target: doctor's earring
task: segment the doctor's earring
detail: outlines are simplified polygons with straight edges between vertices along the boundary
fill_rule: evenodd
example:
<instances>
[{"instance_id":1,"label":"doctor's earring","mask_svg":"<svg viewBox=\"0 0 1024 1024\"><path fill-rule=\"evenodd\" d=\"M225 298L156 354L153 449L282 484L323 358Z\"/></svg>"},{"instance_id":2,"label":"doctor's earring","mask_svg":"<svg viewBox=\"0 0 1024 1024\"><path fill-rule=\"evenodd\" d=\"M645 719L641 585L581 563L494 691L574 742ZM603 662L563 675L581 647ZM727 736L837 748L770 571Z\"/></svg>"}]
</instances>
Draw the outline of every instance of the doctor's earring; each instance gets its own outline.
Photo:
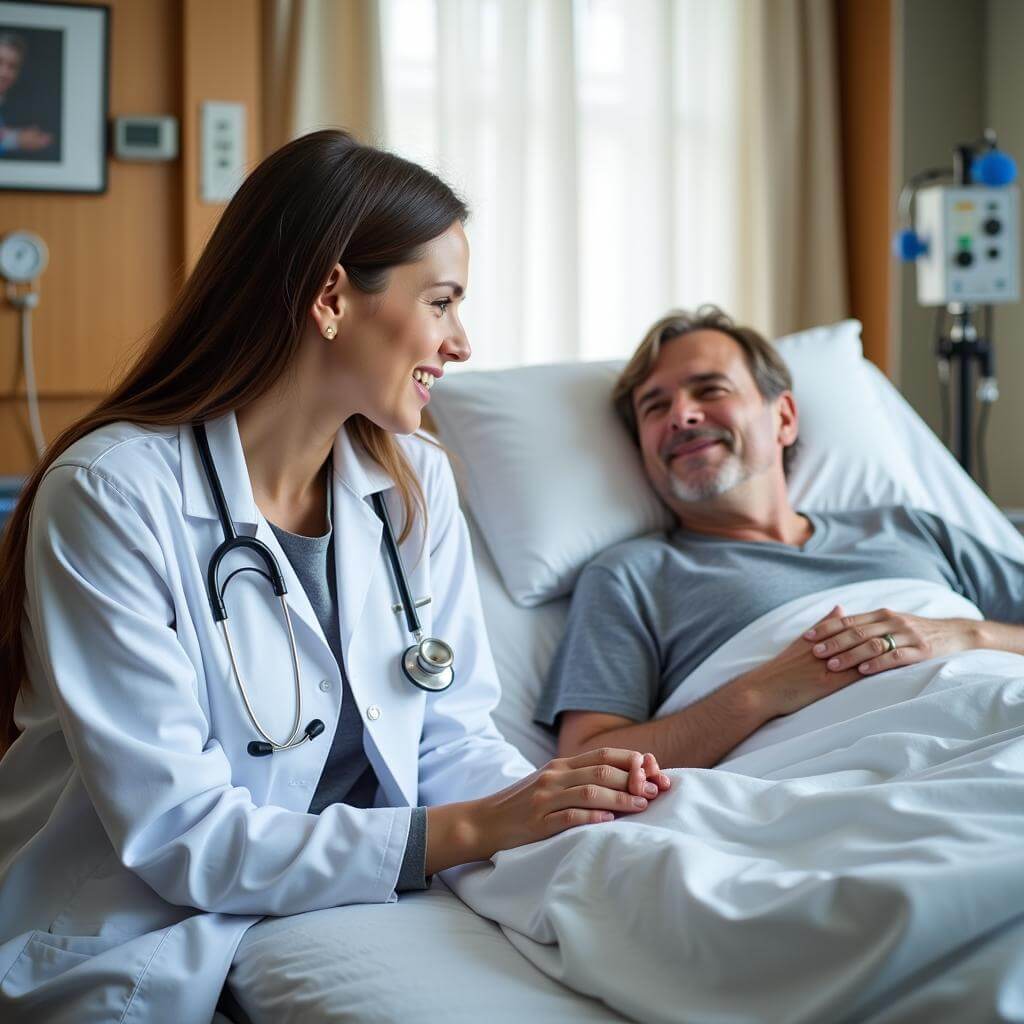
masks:
<instances>
[{"instance_id":1,"label":"doctor's earring","mask_svg":"<svg viewBox=\"0 0 1024 1024\"><path fill-rule=\"evenodd\" d=\"M328 340L332 340L335 336L337 332L335 326L331 325L327 325L323 330L323 336Z\"/></svg>"}]
</instances>

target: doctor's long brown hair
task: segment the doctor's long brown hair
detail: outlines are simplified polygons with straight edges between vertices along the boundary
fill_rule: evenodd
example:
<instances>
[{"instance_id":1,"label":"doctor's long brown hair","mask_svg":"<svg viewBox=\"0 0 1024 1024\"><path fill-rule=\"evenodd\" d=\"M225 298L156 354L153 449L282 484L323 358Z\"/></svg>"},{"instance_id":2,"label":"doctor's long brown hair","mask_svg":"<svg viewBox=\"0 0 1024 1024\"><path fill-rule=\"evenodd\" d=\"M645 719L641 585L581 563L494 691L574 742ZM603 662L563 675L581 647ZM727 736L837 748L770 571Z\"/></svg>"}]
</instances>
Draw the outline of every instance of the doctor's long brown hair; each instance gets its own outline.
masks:
<instances>
[{"instance_id":1,"label":"doctor's long brown hair","mask_svg":"<svg viewBox=\"0 0 1024 1024\"><path fill-rule=\"evenodd\" d=\"M360 144L344 131L330 130L303 136L272 154L250 174L224 212L196 266L170 310L127 375L98 406L55 439L28 480L4 534L0 557L0 756L17 737L14 707L26 670L21 632L25 593L25 560L31 509L39 484L51 464L72 444L95 429L117 421L166 426L214 417L241 407L265 393L284 372L298 346L311 305L335 263L341 263L354 286L370 294L385 289L389 268L418 258L422 246L468 216L466 206L445 183L425 169L389 153ZM413 470L391 435L359 415L345 425L356 442L395 479L405 510L403 538L418 514L426 515L422 492Z\"/></svg>"}]
</instances>

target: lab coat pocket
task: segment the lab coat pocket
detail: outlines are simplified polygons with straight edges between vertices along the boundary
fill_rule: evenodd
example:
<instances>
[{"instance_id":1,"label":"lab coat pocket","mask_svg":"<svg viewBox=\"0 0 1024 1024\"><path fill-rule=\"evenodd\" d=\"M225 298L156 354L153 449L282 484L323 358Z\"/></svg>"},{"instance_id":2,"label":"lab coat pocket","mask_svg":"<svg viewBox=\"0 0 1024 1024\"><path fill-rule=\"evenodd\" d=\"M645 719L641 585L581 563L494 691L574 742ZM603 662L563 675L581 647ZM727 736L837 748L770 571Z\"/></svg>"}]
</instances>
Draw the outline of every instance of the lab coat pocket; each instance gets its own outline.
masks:
<instances>
[{"instance_id":1,"label":"lab coat pocket","mask_svg":"<svg viewBox=\"0 0 1024 1024\"><path fill-rule=\"evenodd\" d=\"M97 955L124 943L123 936L73 936L57 935L41 931L35 931L30 934L19 955L0 984L0 991L6 998L16 998L32 991L90 960Z\"/></svg>"}]
</instances>

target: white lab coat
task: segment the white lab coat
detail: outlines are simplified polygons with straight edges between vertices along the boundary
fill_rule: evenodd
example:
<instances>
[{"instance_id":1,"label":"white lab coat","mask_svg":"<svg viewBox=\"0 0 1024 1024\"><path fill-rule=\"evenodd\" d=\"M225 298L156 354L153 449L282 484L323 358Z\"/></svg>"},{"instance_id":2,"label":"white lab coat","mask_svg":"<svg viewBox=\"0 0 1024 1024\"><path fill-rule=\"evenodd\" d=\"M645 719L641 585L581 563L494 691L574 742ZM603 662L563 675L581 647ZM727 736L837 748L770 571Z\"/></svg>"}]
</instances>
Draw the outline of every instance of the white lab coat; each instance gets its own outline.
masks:
<instances>
[{"instance_id":1,"label":"white lab coat","mask_svg":"<svg viewBox=\"0 0 1024 1024\"><path fill-rule=\"evenodd\" d=\"M207 563L223 534L189 427L148 430L123 422L93 432L59 458L44 479L35 502L26 564L27 596L23 631L30 682L16 709L23 733L0 764L0 1019L7 1021L208 1022L238 943L246 928L262 915L285 915L344 904L394 901L412 807L468 800L499 791L534 769L499 733L489 717L500 693L483 623L468 537L449 465L441 452L420 438L400 439L423 484L429 511L428 531L416 530L402 547L414 597L433 597L420 614L426 630L450 641L456 652L456 681L448 691L427 696L400 675L399 654L410 643L381 541L381 526L367 496L385 488L396 531L402 518L392 480L340 431L333 452L333 505L341 642L351 690L366 725L366 752L382 784L377 805L369 810L334 804L318 816L306 813L331 744L343 693L341 674L305 593L254 500L233 413L207 423L212 452L238 533L254 534L273 550L284 572L303 681L303 725L316 716L327 725L319 739L260 759L245 748L255 736L231 673L225 645L205 592ZM294 713L292 671L280 604L254 573L242 573L229 586L227 603L239 667L258 715L276 739L288 735Z\"/></svg>"}]
</instances>

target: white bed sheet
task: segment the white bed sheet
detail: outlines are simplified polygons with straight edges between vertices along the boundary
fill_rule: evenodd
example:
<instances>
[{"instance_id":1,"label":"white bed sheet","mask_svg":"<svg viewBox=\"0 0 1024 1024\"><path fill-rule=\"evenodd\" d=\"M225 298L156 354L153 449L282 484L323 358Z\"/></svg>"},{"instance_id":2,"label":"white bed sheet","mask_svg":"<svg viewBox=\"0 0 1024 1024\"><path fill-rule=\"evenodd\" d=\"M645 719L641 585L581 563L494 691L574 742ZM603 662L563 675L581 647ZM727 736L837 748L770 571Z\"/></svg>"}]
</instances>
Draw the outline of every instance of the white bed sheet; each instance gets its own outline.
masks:
<instances>
[{"instance_id":1,"label":"white bed sheet","mask_svg":"<svg viewBox=\"0 0 1024 1024\"><path fill-rule=\"evenodd\" d=\"M405 894L395 904L346 906L283 918L266 919L248 930L237 953L228 984L253 1024L384 1024L444 1021L448 1024L548 1024L618 1022L628 1020L600 1002L577 993L546 976L514 948L497 925L475 914L437 878L426 892Z\"/></svg>"}]
</instances>

